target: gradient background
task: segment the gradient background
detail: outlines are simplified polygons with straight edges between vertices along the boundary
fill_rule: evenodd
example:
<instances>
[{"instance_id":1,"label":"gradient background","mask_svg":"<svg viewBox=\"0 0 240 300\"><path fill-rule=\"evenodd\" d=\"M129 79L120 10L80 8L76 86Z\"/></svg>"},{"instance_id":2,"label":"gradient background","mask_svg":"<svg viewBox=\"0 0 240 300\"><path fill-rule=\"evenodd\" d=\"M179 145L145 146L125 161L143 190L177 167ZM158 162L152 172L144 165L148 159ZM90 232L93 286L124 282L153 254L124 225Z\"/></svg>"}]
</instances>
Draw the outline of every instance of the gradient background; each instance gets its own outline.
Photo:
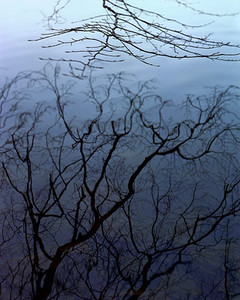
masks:
<instances>
[{"instance_id":1,"label":"gradient background","mask_svg":"<svg viewBox=\"0 0 240 300\"><path fill-rule=\"evenodd\" d=\"M40 46L49 44L51 40L36 42L30 42L27 40L36 39L43 33L48 32L46 23L43 22L44 16L50 15L56 0L0 0L0 68L2 72L2 78L14 76L18 71L40 69L46 62L39 60L39 57L63 57L63 47L44 49ZM160 63L160 68L146 66L137 61L132 58L127 58L123 63L109 64L101 71L97 74L125 71L133 73L141 80L157 79L162 96L177 100L178 98L190 93L198 95L207 92L203 89L207 86L212 87L216 85L227 86L232 84L239 85L240 73L240 62L228 62L212 61L204 59L179 60L158 58L157 63ZM240 15L216 18L211 16L200 15L175 3L175 0L169 0L155 1L157 0L139 1L134 0L130 3L150 9L156 11L168 17L175 18L180 21L190 24L203 24L213 20L212 24L206 27L199 28L195 34L204 35L210 32L215 34L211 37L222 41L230 41L237 44L240 44ZM70 21L74 21L104 13L101 6L101 1L97 0L86 1L72 0L63 12L63 16ZM199 3L196 1L191 3L195 7L211 13L231 13L240 11L240 5L239 1L233 0L204 0ZM68 22L59 26L67 27Z\"/></svg>"}]
</instances>

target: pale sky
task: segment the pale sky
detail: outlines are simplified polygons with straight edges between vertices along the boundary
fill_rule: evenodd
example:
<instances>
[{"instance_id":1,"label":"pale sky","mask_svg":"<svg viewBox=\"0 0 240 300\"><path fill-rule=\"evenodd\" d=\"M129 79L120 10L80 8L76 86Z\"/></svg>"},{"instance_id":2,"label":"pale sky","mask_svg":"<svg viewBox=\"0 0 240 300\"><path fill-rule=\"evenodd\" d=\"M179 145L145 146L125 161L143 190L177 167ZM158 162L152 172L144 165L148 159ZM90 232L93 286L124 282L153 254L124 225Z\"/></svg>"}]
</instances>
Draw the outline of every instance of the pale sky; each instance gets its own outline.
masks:
<instances>
[{"instance_id":1,"label":"pale sky","mask_svg":"<svg viewBox=\"0 0 240 300\"><path fill-rule=\"evenodd\" d=\"M63 55L63 49L59 48L45 49L41 48L44 42L28 42L29 39L39 38L40 34L46 32L47 28L42 25L43 14L47 15L51 12L56 0L0 0L0 68L4 70L5 76L12 76L18 72L27 69L39 69L44 63L37 58L40 57L54 57L54 55ZM135 73L142 79L150 79L149 76L160 78L164 90L172 90L173 84L176 88L185 86L189 88L189 92L196 89L200 82L201 86L207 85L226 84L237 83L240 76L240 63L225 63L195 60L189 61L163 60L160 63L162 68L157 68L147 67L136 61L130 59L126 63L107 66L104 72L110 72L127 71ZM217 40L229 40L240 44L240 16L215 18L208 16L200 16L192 11L176 4L174 0L135 0L130 3L164 14L167 17L176 18L183 22L191 24L200 24L205 23L214 19L214 23L208 27L204 27L199 30L199 34L204 34L210 32L215 32ZM96 15L103 12L100 0L72 0L64 12L64 16L71 21L78 20ZM194 1L189 1L195 8L214 13L232 13L240 10L240 2L237 0L210 0Z\"/></svg>"}]
</instances>

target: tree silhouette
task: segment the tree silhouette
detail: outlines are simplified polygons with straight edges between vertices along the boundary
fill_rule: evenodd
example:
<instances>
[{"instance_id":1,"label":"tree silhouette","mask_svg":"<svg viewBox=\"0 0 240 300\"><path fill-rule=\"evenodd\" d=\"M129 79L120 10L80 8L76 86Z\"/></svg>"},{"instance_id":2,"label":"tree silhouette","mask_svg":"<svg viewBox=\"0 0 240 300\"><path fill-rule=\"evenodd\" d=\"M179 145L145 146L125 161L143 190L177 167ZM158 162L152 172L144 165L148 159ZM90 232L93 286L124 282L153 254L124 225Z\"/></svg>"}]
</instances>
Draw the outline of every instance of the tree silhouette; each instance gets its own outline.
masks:
<instances>
[{"instance_id":1,"label":"tree silhouette","mask_svg":"<svg viewBox=\"0 0 240 300\"><path fill-rule=\"evenodd\" d=\"M234 101L238 99L238 90L235 86L224 90L215 87L209 96L195 97L189 96L178 106L161 98L153 87L151 82L140 83L130 89L127 83L130 79L124 74L107 76L103 84L93 77L89 78L89 91L79 94L79 99L86 100L91 107L91 117L84 120L79 116L80 112L70 107L71 92L74 86L69 83L62 86L58 83L59 71L57 67L52 77L45 71L32 73L29 79L31 83L51 90L56 102L55 108L50 102L36 104L35 109L26 114L24 122L20 123L21 111L16 111L16 125L11 134L11 146L2 158L3 178L2 194L6 200L6 209L1 207L1 283L5 299L139 299L177 299L187 299L191 294L191 299L202 299L208 297L220 299L239 294L239 290L230 277L238 278L235 259L232 255L232 245L239 241L228 232L236 230L234 220L238 218L240 208L239 187L239 163L236 150L239 146L239 120L235 111ZM78 110L82 109L78 102Z\"/></svg>"},{"instance_id":2,"label":"tree silhouette","mask_svg":"<svg viewBox=\"0 0 240 300\"><path fill-rule=\"evenodd\" d=\"M47 59L57 61L68 62L70 66L70 74L75 77L82 77L88 67L93 68L103 68L104 63L111 63L120 62L129 56L145 64L156 66L160 66L159 58L171 58L175 59L198 58L205 58L213 60L219 60L234 61L239 60L239 45L231 43L230 41L217 41L210 37L210 34L203 36L194 33L194 29L208 25L191 25L165 16L159 12L152 11L136 6L125 0L104 0L97 2L103 7L103 14L99 16L90 16L90 18L75 22L71 22L70 26L62 25L59 20L61 12L70 1L58 1L51 16L47 18L49 26L49 32L42 34L38 41L50 39L51 44L42 46L46 48L64 46L66 56L61 58L52 57ZM189 8L201 14L208 14L216 17L221 15L209 13L192 8L184 1L175 1L181 5ZM51 26L53 19L56 24ZM77 26L73 26L72 23L77 23Z\"/></svg>"}]
</instances>

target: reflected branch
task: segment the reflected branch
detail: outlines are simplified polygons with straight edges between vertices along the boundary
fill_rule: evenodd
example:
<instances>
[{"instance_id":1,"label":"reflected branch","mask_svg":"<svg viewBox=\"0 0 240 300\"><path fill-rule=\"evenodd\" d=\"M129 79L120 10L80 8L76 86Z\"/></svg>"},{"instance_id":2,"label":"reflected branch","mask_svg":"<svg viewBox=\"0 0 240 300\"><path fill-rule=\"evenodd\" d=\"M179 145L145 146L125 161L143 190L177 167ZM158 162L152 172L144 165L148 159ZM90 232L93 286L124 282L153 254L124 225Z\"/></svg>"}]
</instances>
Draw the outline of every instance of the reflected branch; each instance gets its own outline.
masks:
<instances>
[{"instance_id":1,"label":"reflected branch","mask_svg":"<svg viewBox=\"0 0 240 300\"><path fill-rule=\"evenodd\" d=\"M35 108L29 111L24 122L20 123L10 132L11 142L2 159L4 186L2 190L6 198L8 209L1 208L1 230L0 259L6 271L1 272L1 286L10 290L9 299L63 299L69 297L92 299L128 299L172 297L177 294L186 299L187 292L197 297L211 293L216 299L220 295L235 295L239 293L238 287L228 282L234 268L228 264L232 258L232 243L239 242L235 234L233 239L226 230L226 224L236 230L235 220L239 218L240 207L239 188L240 181L238 151L239 145L239 118L235 110L235 101L239 101L239 89L233 86L223 91L217 87L207 96L195 97L190 95L178 107L158 95L150 82L140 83L134 87L129 88L127 75L121 74L107 76L103 84L91 75L88 84L89 90L80 95L91 107L91 115L83 121L69 98L74 85L68 82L61 87L58 69L54 69L51 76L46 69L29 75L29 80L51 92L56 109L51 109L51 104L36 103ZM216 279L212 276L217 265L218 270ZM208 265L204 271L198 265ZM193 291L195 284L202 288Z\"/></svg>"}]
</instances>

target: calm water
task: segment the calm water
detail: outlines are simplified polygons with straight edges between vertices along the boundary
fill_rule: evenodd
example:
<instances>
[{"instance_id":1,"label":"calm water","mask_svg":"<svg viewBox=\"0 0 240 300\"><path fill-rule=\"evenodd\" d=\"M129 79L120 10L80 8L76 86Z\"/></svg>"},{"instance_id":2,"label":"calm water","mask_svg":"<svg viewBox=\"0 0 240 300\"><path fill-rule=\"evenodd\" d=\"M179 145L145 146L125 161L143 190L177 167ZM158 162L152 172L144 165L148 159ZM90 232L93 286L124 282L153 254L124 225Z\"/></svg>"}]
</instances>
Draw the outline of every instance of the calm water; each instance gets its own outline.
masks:
<instances>
[{"instance_id":1,"label":"calm water","mask_svg":"<svg viewBox=\"0 0 240 300\"><path fill-rule=\"evenodd\" d=\"M64 48L59 48L43 49L41 45L47 45L51 41L43 42L29 42L29 40L38 38L42 33L47 32L46 22L43 23L44 16L48 15L52 12L52 8L55 1L5 0L0 0L0 67L3 75L2 78L6 77L11 77L20 71L32 69L39 69L46 63L38 59L41 57L62 57ZM184 60L179 61L166 59L161 59L156 63L160 63L161 67L157 68L147 66L127 57L125 62L116 64L108 64L103 71L98 71L97 76L107 73L125 71L133 73L141 80L157 79L160 90L163 96L177 100L188 93L197 94L206 92L203 87L219 85L226 86L232 84L239 85L240 71L240 62L234 63L226 62L210 61L202 59ZM165 4L160 9L160 5L156 5L156 0L148 1L147 8L165 12L166 16L176 17L181 21L192 24L202 24L214 20L213 24L199 29L198 33L203 35L213 31L217 40L230 41L239 44L240 16L215 18L209 16L200 16L193 12L178 6L167 6L168 1L161 3ZM77 20L102 13L101 7L98 1L93 0L91 8L86 2L81 3L81 10L79 10L79 2L73 0L65 12L66 18L73 20ZM221 13L226 12L230 13L235 12L240 8L236 1L231 0L231 6L224 1L219 1L213 0L210 5L204 4L204 8L210 12L214 12Z\"/></svg>"},{"instance_id":2,"label":"calm water","mask_svg":"<svg viewBox=\"0 0 240 300\"><path fill-rule=\"evenodd\" d=\"M46 62L39 59L39 57L63 57L64 53L63 48L50 48L44 49L41 46L50 44L50 41L38 42L30 41L38 38L43 33L48 31L46 25L42 20L51 13L53 5L56 1L10 0L0 0L0 66L1 74L0 83L4 82L6 77L11 78L19 72L27 70L41 70ZM156 80L155 84L160 94L167 99L171 98L176 102L182 101L186 94L193 94L197 95L210 92L206 87L213 87L219 85L226 87L230 85L240 85L240 62L234 62L236 63L205 60L204 59L182 60L159 59L160 68L152 67L144 65L130 58L126 58L123 63L109 64L105 66L104 70L97 71L93 74L98 77L99 82L105 82L104 74L109 73L124 72L133 73L138 80L147 80L155 78ZM152 169L147 169L137 184L139 184L139 194L135 196L141 201L136 205L137 217L141 217L147 223L147 216L152 221L150 218L156 213L156 206L149 208L150 190L146 183L152 184L150 175L154 171L155 181L160 183L160 188L153 193L162 193L168 184L173 182L174 191L170 195L169 199L174 199L169 216L169 223L163 222L163 227L166 227L166 233L178 216L174 216L179 212L179 221L181 216L180 212L185 210L182 206L187 205L187 201L192 201L192 186L194 180L199 180L201 184L198 195L199 199L199 203L196 209L210 209L220 198L222 191L218 184L218 178L225 169L221 170L221 166L228 169L226 165L228 161L223 158L222 165L214 168L214 162L209 159L212 165L208 164L206 170L217 175L214 179L217 183L210 181L204 172L199 175L194 173L195 168L189 170L189 165L175 159L175 158L167 160L165 156L160 162L152 162ZM214 19L216 21L207 27L201 27L197 33L204 35L210 32L214 32L217 40L224 41L231 41L239 45L240 16L215 18L208 15L200 16L192 11L179 6L172 6L172 10L169 9L174 1L164 1L150 0L145 2L147 5L147 9L156 11L161 10L168 16L178 19L187 23L202 24ZM50 160L49 152L47 152L45 144L46 130L50 124L54 123L56 117L54 113L48 113L41 121L39 125L42 133L42 141L40 138L36 143L35 155L33 158L40 168L36 168L33 178L35 179L34 186L39 193L40 205L42 200L47 198L45 194L49 181L50 169L57 167ZM127 151L122 145L116 158L116 164L113 160L113 175L121 180L116 179L117 187L123 185L121 196L125 193L124 186L125 181L132 174L129 170L131 166L141 162L146 155L145 150L149 151L147 145L143 152L134 139L128 140L131 145L127 144ZM223 274L219 271L224 266L220 256L216 258L216 253L223 253L221 249L222 244L219 244L218 248L214 248L213 260L210 260L207 256L205 260L198 257L199 261L195 259L191 275L195 273L201 275L199 281L212 281L208 280L217 277ZM89 17L96 15L102 12L99 0L84 1L76 0L72 0L70 5L65 12L65 17L71 21ZM215 0L210 0L211 3L205 4L207 11L216 13L225 12L231 13L237 11L240 7L236 0L227 1ZM83 118L90 115L94 108L88 103L82 103L81 101L69 106L69 112L78 116L76 120L76 126L82 129L80 125ZM74 201L80 197L77 193L77 184L85 177L80 174L67 191L64 200L71 213L73 212L69 200L75 205ZM59 164L68 164L68 160L76 161L75 154L78 158L79 153L77 148L72 147L73 140L67 140L64 154L64 160L59 153ZM90 165L90 171L89 180L94 180L98 175L98 164L104 163L105 156L104 151L100 154L96 150ZM27 110L31 108L33 100L50 102L54 97L53 93L46 91L39 93L34 90L29 102L26 101L23 109ZM58 239L62 243L72 229L68 227L70 223L64 226L64 221L61 230L55 230L54 227L48 230L52 231L49 240L53 237ZM65 126L53 127L51 133L53 137L52 152L58 159L58 152L54 153L62 146L54 139ZM71 100L78 100L77 95L82 100L79 91L84 91L86 87L85 81L80 81L76 88L76 94L71 95ZM123 102L114 97L113 98L118 100L115 121L121 109L120 108ZM123 156L123 164L119 171L118 167L119 157ZM192 280L189 276L190 290L196 289ZM136 82L128 80L129 86L133 88L136 87ZM171 112L175 123L180 116L174 115L175 110ZM143 182L149 191L144 193L141 185ZM8 248L18 255L18 249L16 247ZM16 173L17 183L19 179L26 181L24 176L17 178L20 173ZM12 170L15 170L17 160L13 159ZM74 167L66 172L66 176L75 171ZM154 111L151 111L149 119L154 119ZM205 193L212 194L210 198L205 199ZM67 73L67 66L64 65L60 67ZM231 234L237 239L238 235L232 230ZM167 205L173 200L166 201L166 213L168 210ZM177 299L187 299L184 294ZM239 231L239 227L233 226L234 230ZM62 78L63 83L67 81L67 77ZM43 143L45 152L41 151L42 143ZM25 146L24 142L22 148L24 154ZM182 284L188 286L188 280ZM25 137L25 131L23 130L23 140ZM141 143L144 145L144 135ZM197 148L197 142L192 147ZM68 266L64 261L63 267ZM185 293L184 289L181 289L181 293ZM106 149L108 152L108 144L106 144ZM169 171L172 176L170 181ZM163 211L164 221L166 217ZM231 255L235 258L235 252ZM140 3L136 0L131 2ZM164 117L168 118L167 112ZM139 222L140 226L145 223ZM199 289L200 284L196 281ZM6 286L4 292L7 294ZM116 229L119 226L116 222ZM86 222L90 221L86 217ZM20 238L18 242L23 242ZM112 127L109 127L112 133ZM112 181L115 183L115 177ZM208 204L209 199L212 201ZM76 162L76 166L80 162ZM105 187L103 184L103 191Z\"/></svg>"}]
</instances>

